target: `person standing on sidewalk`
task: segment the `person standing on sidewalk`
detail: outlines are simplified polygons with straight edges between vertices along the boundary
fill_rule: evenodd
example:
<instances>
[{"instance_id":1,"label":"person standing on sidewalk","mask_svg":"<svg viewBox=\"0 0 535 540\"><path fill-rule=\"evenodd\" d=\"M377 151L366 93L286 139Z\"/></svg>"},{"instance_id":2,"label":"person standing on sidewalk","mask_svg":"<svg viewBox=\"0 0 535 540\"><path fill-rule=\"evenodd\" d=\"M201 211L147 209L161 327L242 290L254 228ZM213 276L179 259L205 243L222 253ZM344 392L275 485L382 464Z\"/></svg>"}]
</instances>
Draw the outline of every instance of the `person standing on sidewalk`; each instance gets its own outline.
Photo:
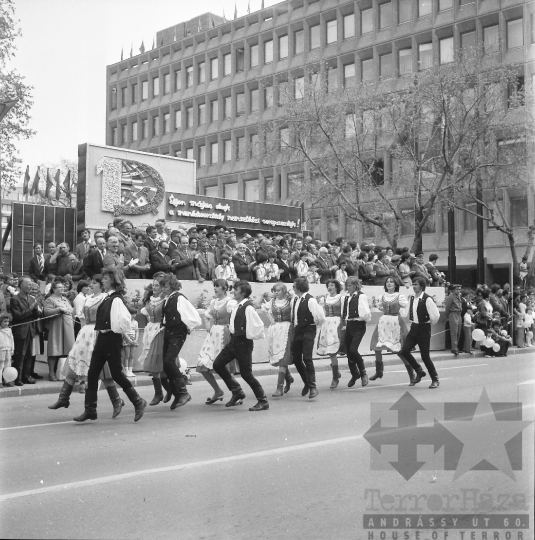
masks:
<instances>
[{"instance_id":1,"label":"person standing on sidewalk","mask_svg":"<svg viewBox=\"0 0 535 540\"><path fill-rule=\"evenodd\" d=\"M445 310L446 318L449 322L449 326L451 345L451 351L455 356L459 356L459 340L461 336L463 323L462 318L462 307L461 290L462 288L460 284L454 284L452 287L452 292L447 297L445 301Z\"/></svg>"},{"instance_id":2,"label":"person standing on sidewalk","mask_svg":"<svg viewBox=\"0 0 535 540\"><path fill-rule=\"evenodd\" d=\"M342 324L345 324L346 331L345 336L346 353L348 358L348 366L352 377L348 383L348 387L353 387L356 381L361 377L361 383L364 388L368 383L368 378L365 367L364 361L358 349L366 331L366 323L371 320L371 313L367 296L361 292L361 283L357 277L352 276L347 279L346 284L347 295L345 298L342 314Z\"/></svg>"},{"instance_id":3,"label":"person standing on sidewalk","mask_svg":"<svg viewBox=\"0 0 535 540\"><path fill-rule=\"evenodd\" d=\"M409 310L409 314L411 325L409 332L398 355L404 363L407 361L416 373L408 386L413 386L421 381L426 375L421 366L415 359L411 353L412 349L417 345L419 346L421 357L431 377L432 382L429 388L435 389L439 386L438 374L430 357L431 326L436 324L441 316L435 303L431 297L425 293L427 283L424 277L415 277L413 280L413 288L415 295L410 297Z\"/></svg>"},{"instance_id":4,"label":"person standing on sidewalk","mask_svg":"<svg viewBox=\"0 0 535 540\"><path fill-rule=\"evenodd\" d=\"M184 405L192 399L187 390L184 378L176 364L176 360L184 344L187 337L193 329L201 324L201 319L198 312L183 294L179 292L181 284L174 274L161 276L161 287L166 296L165 302L163 306L163 317L162 326L164 326L163 359L163 369L168 379L168 383L171 393L176 397L169 408L173 410Z\"/></svg>"},{"instance_id":5,"label":"person standing on sidewalk","mask_svg":"<svg viewBox=\"0 0 535 540\"><path fill-rule=\"evenodd\" d=\"M122 371L121 360L121 353L123 337L127 337L131 330L131 316L124 303L122 296L125 290L124 275L121 269L114 268L102 270L102 287L106 296L97 308L95 329L98 333L88 372L88 385L85 395L85 411L79 416L73 419L78 422L97 419L98 380L101 372L107 361L113 380L119 384L135 407L135 423L142 418L147 403L137 392Z\"/></svg>"},{"instance_id":6,"label":"person standing on sidewalk","mask_svg":"<svg viewBox=\"0 0 535 540\"><path fill-rule=\"evenodd\" d=\"M251 286L247 281L242 280L235 282L234 295L237 305L233 307L229 324L229 328L231 336L229 342L214 360L213 367L232 393L231 399L226 403L226 407L242 404L246 396L239 384L226 368L227 364L236 359L239 365L241 377L252 389L258 401L249 411L255 412L269 409L269 403L261 385L252 372L252 362L253 340L264 338L264 323L257 313L249 298L252 292Z\"/></svg>"},{"instance_id":7,"label":"person standing on sidewalk","mask_svg":"<svg viewBox=\"0 0 535 540\"><path fill-rule=\"evenodd\" d=\"M12 319L11 324L13 328L14 348L14 353L12 365L18 372L17 378L14 383L17 387L26 384L35 384L35 380L31 375L32 353L32 341L36 332L36 321L40 315L37 299L29 294L33 285L31 278L21 278L19 285L20 290L19 294L11 297L10 304Z\"/></svg>"},{"instance_id":8,"label":"person standing on sidewalk","mask_svg":"<svg viewBox=\"0 0 535 540\"><path fill-rule=\"evenodd\" d=\"M309 283L306 277L299 277L295 279L293 287L295 294L292 304L292 320L294 327L294 334L292 344L292 356L294 364L303 381L304 385L301 395L305 396L309 393L309 399L315 398L318 394L316 383L314 364L312 360L313 350L317 328L322 326L325 320L325 315L323 310L315 298L308 293L309 289Z\"/></svg>"}]
</instances>

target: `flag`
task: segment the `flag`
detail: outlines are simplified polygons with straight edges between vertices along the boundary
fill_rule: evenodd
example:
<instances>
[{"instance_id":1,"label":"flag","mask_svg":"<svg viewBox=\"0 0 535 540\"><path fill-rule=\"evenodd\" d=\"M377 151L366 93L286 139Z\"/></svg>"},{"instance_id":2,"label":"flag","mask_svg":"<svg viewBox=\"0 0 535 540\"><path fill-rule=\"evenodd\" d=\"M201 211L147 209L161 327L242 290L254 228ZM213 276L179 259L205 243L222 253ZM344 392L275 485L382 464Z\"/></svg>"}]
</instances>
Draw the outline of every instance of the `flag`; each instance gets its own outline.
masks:
<instances>
[{"instance_id":1,"label":"flag","mask_svg":"<svg viewBox=\"0 0 535 540\"><path fill-rule=\"evenodd\" d=\"M40 179L40 169L38 166L37 168L33 183L29 193L30 195L34 195L38 194L39 183Z\"/></svg>"},{"instance_id":2,"label":"flag","mask_svg":"<svg viewBox=\"0 0 535 540\"><path fill-rule=\"evenodd\" d=\"M226 22L226 18L224 8L223 9L223 13L222 17L224 21L225 22Z\"/></svg>"},{"instance_id":3,"label":"flag","mask_svg":"<svg viewBox=\"0 0 535 540\"><path fill-rule=\"evenodd\" d=\"M71 171L69 168L64 179L63 186L64 189L66 194L70 197L71 193Z\"/></svg>"},{"instance_id":4,"label":"flag","mask_svg":"<svg viewBox=\"0 0 535 540\"><path fill-rule=\"evenodd\" d=\"M123 61L123 55L124 57L123 51L123 47L121 50L121 61Z\"/></svg>"},{"instance_id":5,"label":"flag","mask_svg":"<svg viewBox=\"0 0 535 540\"><path fill-rule=\"evenodd\" d=\"M201 33L202 32L202 28L200 18L198 21L197 33Z\"/></svg>"},{"instance_id":6,"label":"flag","mask_svg":"<svg viewBox=\"0 0 535 540\"><path fill-rule=\"evenodd\" d=\"M23 185L23 195L27 195L28 193L28 188L30 179L29 170L29 165L28 165L25 173Z\"/></svg>"},{"instance_id":7,"label":"flag","mask_svg":"<svg viewBox=\"0 0 535 540\"><path fill-rule=\"evenodd\" d=\"M215 22L212 15L210 13L210 28L214 28L216 26L215 23Z\"/></svg>"},{"instance_id":8,"label":"flag","mask_svg":"<svg viewBox=\"0 0 535 540\"><path fill-rule=\"evenodd\" d=\"M56 195L56 200L59 200L60 198L61 193L60 180L60 173L61 175L60 169L57 169L57 171L55 175Z\"/></svg>"},{"instance_id":9,"label":"flag","mask_svg":"<svg viewBox=\"0 0 535 540\"><path fill-rule=\"evenodd\" d=\"M50 194L50 190L53 185L54 185L51 178L49 169L47 168L46 180L45 197L46 198L48 198Z\"/></svg>"},{"instance_id":10,"label":"flag","mask_svg":"<svg viewBox=\"0 0 535 540\"><path fill-rule=\"evenodd\" d=\"M155 47L155 39L153 36L152 49L153 51Z\"/></svg>"},{"instance_id":11,"label":"flag","mask_svg":"<svg viewBox=\"0 0 535 540\"><path fill-rule=\"evenodd\" d=\"M264 0L262 0L261 5L261 9L264 9L265 5L264 7Z\"/></svg>"},{"instance_id":12,"label":"flag","mask_svg":"<svg viewBox=\"0 0 535 540\"><path fill-rule=\"evenodd\" d=\"M248 5L248 10L247 11L249 15L250 13L250 0L249 0Z\"/></svg>"},{"instance_id":13,"label":"flag","mask_svg":"<svg viewBox=\"0 0 535 540\"><path fill-rule=\"evenodd\" d=\"M140 47L139 50L141 54L144 54L145 50L144 42L143 39Z\"/></svg>"},{"instance_id":14,"label":"flag","mask_svg":"<svg viewBox=\"0 0 535 540\"><path fill-rule=\"evenodd\" d=\"M131 59L133 55L133 43L131 43L130 56Z\"/></svg>"},{"instance_id":15,"label":"flag","mask_svg":"<svg viewBox=\"0 0 535 540\"><path fill-rule=\"evenodd\" d=\"M237 6L235 2L234 20L238 19L237 18Z\"/></svg>"}]
</instances>

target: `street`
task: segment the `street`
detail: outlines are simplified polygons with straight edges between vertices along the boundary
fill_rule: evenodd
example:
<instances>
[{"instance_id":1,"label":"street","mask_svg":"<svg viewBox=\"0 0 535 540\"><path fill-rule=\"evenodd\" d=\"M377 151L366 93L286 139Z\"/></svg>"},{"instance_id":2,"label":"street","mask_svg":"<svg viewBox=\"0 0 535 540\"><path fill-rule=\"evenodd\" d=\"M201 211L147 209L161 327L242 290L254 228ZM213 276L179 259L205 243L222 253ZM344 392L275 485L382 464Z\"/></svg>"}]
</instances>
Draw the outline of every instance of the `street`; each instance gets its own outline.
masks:
<instances>
[{"instance_id":1,"label":"street","mask_svg":"<svg viewBox=\"0 0 535 540\"><path fill-rule=\"evenodd\" d=\"M373 513L370 493L414 494L422 500L409 515L429 511L424 502L432 494L465 494L463 511L469 511L467 496L492 495L496 503L500 494L508 494L510 503L486 513L508 512L515 515L533 508L533 424L524 429L523 464L514 481L498 470L470 471L453 482L453 471L423 467L408 481L394 470L370 470L370 445L363 436L370 427L370 402L397 402L407 391L423 405L446 402L478 402L485 387L491 402L523 402L523 420L532 420L534 411L535 353L502 358L465 358L437 363L441 384L438 390L429 390L429 376L412 389L408 387L407 374L401 365L390 366L382 379L363 387L346 388L350 373L343 371L338 390L329 391L330 372L318 373L319 397L313 401L300 396L300 381L282 399L271 399L269 412L252 413L247 410L255 401L249 387L244 387L247 397L243 405L229 409L220 404L206 407L204 400L212 394L206 382L188 387L193 399L186 407L172 411L164 404L148 408L141 422L133 423L133 407L128 401L119 418L111 420L111 406L106 392L99 392L98 421L76 424L71 418L83 411L83 396L73 393L70 408L53 411L47 408L56 398L50 394L1 400L1 538L170 538L193 539L367 539L371 533L363 527L363 514ZM408 538L462 538L452 533L448 536L431 536L431 530L411 531ZM259 377L269 397L274 390L275 377ZM533 513L528 526L521 538L533 538ZM419 447L418 458L432 457L433 449ZM141 387L140 392L145 399L152 399L152 387ZM423 410L418 423L433 422ZM410 427L403 436L411 438Z\"/></svg>"}]
</instances>

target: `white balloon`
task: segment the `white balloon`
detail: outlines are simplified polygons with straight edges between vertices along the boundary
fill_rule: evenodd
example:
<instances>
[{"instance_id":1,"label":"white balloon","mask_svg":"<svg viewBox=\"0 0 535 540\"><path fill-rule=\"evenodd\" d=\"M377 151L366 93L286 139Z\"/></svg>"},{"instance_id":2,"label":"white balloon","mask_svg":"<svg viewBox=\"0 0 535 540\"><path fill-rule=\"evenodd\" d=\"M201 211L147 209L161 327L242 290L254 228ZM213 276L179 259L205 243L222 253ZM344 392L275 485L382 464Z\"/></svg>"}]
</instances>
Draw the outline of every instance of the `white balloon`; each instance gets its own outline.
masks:
<instances>
[{"instance_id":1,"label":"white balloon","mask_svg":"<svg viewBox=\"0 0 535 540\"><path fill-rule=\"evenodd\" d=\"M482 341L485 337L485 333L480 329L474 329L472 333L472 339L477 342Z\"/></svg>"},{"instance_id":2,"label":"white balloon","mask_svg":"<svg viewBox=\"0 0 535 540\"><path fill-rule=\"evenodd\" d=\"M500 345L497 343L495 343L492 348L494 352L498 352L500 349Z\"/></svg>"},{"instance_id":3,"label":"white balloon","mask_svg":"<svg viewBox=\"0 0 535 540\"><path fill-rule=\"evenodd\" d=\"M18 373L17 369L13 367L8 367L3 370L3 377L6 382L11 382L17 379Z\"/></svg>"}]
</instances>

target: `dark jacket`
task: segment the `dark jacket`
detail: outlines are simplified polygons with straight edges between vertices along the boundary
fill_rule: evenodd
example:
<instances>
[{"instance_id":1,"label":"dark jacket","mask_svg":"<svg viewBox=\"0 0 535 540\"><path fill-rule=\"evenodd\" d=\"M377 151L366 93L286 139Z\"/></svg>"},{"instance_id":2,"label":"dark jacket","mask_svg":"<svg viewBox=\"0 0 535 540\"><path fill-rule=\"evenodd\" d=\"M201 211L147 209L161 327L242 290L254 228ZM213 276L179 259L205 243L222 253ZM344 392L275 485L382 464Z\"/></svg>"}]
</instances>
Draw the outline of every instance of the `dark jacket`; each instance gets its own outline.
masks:
<instances>
[{"instance_id":1,"label":"dark jacket","mask_svg":"<svg viewBox=\"0 0 535 540\"><path fill-rule=\"evenodd\" d=\"M46 255L44 258L44 264L43 271L41 272L37 256L33 256L30 260L28 273L30 277L33 281L37 281L41 280L42 281L46 280L45 270L46 266Z\"/></svg>"},{"instance_id":2,"label":"dark jacket","mask_svg":"<svg viewBox=\"0 0 535 540\"><path fill-rule=\"evenodd\" d=\"M104 266L103 264L103 260L99 254L100 253L97 249L88 254L83 263L82 272L90 278L91 278L96 274L100 274Z\"/></svg>"},{"instance_id":3,"label":"dark jacket","mask_svg":"<svg viewBox=\"0 0 535 540\"><path fill-rule=\"evenodd\" d=\"M168 273L172 271L171 258L167 255L162 255L157 249L149 253L149 258L151 266L151 271L154 273L159 272L163 272Z\"/></svg>"},{"instance_id":4,"label":"dark jacket","mask_svg":"<svg viewBox=\"0 0 535 540\"><path fill-rule=\"evenodd\" d=\"M324 284L333 277L329 265L328 267L329 260L325 260L319 257L315 261L317 268L317 273L321 276L320 283Z\"/></svg>"},{"instance_id":5,"label":"dark jacket","mask_svg":"<svg viewBox=\"0 0 535 540\"><path fill-rule=\"evenodd\" d=\"M295 270L289 266L289 260L285 261L281 259L277 259L275 262L278 266L281 271L279 281L286 283L292 283L294 279Z\"/></svg>"},{"instance_id":6,"label":"dark jacket","mask_svg":"<svg viewBox=\"0 0 535 540\"><path fill-rule=\"evenodd\" d=\"M188 249L186 253L178 249L173 251L171 258L175 260L174 267L174 272L176 276L179 280L196 280L194 262L194 252Z\"/></svg>"},{"instance_id":7,"label":"dark jacket","mask_svg":"<svg viewBox=\"0 0 535 540\"><path fill-rule=\"evenodd\" d=\"M252 262L251 258L246 254L244 259L240 254L237 254L232 257L232 259L238 280L253 281L253 276L251 271L248 265Z\"/></svg>"},{"instance_id":8,"label":"dark jacket","mask_svg":"<svg viewBox=\"0 0 535 540\"><path fill-rule=\"evenodd\" d=\"M36 324L35 322L39 315L39 311L37 306L32 309L30 307L34 300L34 297L30 295L26 298L23 298L20 293L12 297L10 305L13 325L12 331L14 339L25 339L29 332L33 338L36 333Z\"/></svg>"}]
</instances>

